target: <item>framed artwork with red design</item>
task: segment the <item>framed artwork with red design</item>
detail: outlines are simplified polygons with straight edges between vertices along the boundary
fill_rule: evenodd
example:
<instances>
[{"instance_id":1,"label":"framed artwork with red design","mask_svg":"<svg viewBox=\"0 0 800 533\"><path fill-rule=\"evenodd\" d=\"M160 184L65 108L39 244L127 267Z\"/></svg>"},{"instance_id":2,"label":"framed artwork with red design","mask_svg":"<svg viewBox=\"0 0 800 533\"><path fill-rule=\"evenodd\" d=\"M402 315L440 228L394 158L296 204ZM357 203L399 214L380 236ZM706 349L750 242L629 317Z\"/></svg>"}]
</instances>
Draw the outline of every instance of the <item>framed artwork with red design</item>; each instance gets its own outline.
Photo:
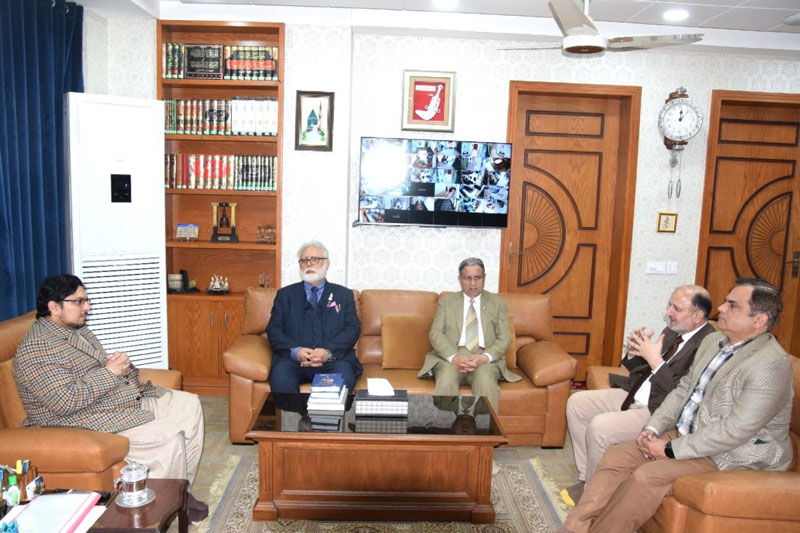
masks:
<instances>
[{"instance_id":1,"label":"framed artwork with red design","mask_svg":"<svg viewBox=\"0 0 800 533\"><path fill-rule=\"evenodd\" d=\"M408 130L453 132L454 128L455 82L455 72L439 72L404 70L402 130Z\"/></svg>"}]
</instances>

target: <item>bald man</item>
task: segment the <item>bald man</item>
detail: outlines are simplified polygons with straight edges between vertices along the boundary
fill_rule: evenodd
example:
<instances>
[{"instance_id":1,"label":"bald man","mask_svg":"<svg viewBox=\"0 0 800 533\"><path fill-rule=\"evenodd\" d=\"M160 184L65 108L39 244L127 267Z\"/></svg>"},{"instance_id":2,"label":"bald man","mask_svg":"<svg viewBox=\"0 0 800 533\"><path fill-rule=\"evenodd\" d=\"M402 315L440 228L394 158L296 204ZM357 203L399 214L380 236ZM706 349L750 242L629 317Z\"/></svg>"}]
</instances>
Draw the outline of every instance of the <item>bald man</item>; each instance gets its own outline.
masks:
<instances>
[{"instance_id":1,"label":"bald man","mask_svg":"<svg viewBox=\"0 0 800 533\"><path fill-rule=\"evenodd\" d=\"M579 482L562 490L561 496L567 504L574 505L580 499L585 482L589 481L605 451L612 445L633 440L640 433L645 422L688 370L703 338L715 330L707 321L712 305L708 291L703 287L691 285L677 288L671 295L666 316L668 324L656 341L651 340L655 332L640 328L631 332L627 342L627 352L621 364L630 371L628 376L610 375L611 389L584 391L573 394L568 400L566 413L578 474Z\"/></svg>"}]
</instances>

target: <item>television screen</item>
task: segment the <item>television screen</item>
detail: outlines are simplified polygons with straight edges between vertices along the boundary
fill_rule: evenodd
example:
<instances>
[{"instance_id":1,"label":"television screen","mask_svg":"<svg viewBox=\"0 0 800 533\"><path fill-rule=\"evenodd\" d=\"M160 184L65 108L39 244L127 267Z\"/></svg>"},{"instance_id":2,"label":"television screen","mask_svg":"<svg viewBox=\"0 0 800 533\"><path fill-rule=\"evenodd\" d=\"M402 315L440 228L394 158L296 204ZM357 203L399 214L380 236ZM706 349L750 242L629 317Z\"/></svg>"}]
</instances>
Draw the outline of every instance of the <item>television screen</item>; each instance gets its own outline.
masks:
<instances>
[{"instance_id":1,"label":"television screen","mask_svg":"<svg viewBox=\"0 0 800 533\"><path fill-rule=\"evenodd\" d=\"M361 144L358 224L402 224L448 226L467 226L505 228L507 224L511 155L511 143L505 143L441 140L362 137Z\"/></svg>"}]
</instances>

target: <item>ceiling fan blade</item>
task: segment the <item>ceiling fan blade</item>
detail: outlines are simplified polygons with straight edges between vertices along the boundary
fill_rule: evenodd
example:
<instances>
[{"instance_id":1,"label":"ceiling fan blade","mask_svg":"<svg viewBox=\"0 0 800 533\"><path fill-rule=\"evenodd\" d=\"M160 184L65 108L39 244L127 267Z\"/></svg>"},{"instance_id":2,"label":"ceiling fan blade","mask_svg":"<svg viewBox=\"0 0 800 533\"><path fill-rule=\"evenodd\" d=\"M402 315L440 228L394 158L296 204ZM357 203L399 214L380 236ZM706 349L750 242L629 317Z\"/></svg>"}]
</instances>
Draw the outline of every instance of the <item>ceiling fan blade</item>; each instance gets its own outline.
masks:
<instances>
[{"instance_id":1,"label":"ceiling fan blade","mask_svg":"<svg viewBox=\"0 0 800 533\"><path fill-rule=\"evenodd\" d=\"M539 42L537 43L531 43L527 45L522 46L504 47L498 47L497 50L535 50L558 49L562 49L562 42Z\"/></svg>"},{"instance_id":2,"label":"ceiling fan blade","mask_svg":"<svg viewBox=\"0 0 800 533\"><path fill-rule=\"evenodd\" d=\"M619 37L608 39L608 51L629 51L670 46L677 45L690 44L702 40L704 34L676 34L670 35L635 36Z\"/></svg>"},{"instance_id":3,"label":"ceiling fan blade","mask_svg":"<svg viewBox=\"0 0 800 533\"><path fill-rule=\"evenodd\" d=\"M585 14L573 0L551 0L547 3L555 20L564 36L571 35L595 35L599 33L591 18Z\"/></svg>"}]
</instances>

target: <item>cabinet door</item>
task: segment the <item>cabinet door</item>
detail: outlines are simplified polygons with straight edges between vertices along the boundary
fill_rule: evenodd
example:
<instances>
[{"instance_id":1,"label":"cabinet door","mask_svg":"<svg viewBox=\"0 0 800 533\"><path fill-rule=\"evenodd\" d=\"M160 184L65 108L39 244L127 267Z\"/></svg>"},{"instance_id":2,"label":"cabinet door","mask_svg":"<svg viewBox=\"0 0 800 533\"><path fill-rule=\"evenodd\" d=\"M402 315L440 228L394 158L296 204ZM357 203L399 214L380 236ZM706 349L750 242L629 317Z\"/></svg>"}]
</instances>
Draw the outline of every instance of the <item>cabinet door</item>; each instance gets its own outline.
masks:
<instances>
[{"instance_id":1,"label":"cabinet door","mask_svg":"<svg viewBox=\"0 0 800 533\"><path fill-rule=\"evenodd\" d=\"M243 308L243 302L240 300L228 302L220 302L219 307L221 319L219 326L219 365L221 376L227 378L222 362L222 353L234 343L242 334Z\"/></svg>"},{"instance_id":2,"label":"cabinet door","mask_svg":"<svg viewBox=\"0 0 800 533\"><path fill-rule=\"evenodd\" d=\"M220 315L218 302L199 299L171 299L168 304L169 342L169 362L171 367L181 371L183 375L185 389L198 393L197 386L217 384L223 376L220 372L221 366L218 348Z\"/></svg>"}]
</instances>

